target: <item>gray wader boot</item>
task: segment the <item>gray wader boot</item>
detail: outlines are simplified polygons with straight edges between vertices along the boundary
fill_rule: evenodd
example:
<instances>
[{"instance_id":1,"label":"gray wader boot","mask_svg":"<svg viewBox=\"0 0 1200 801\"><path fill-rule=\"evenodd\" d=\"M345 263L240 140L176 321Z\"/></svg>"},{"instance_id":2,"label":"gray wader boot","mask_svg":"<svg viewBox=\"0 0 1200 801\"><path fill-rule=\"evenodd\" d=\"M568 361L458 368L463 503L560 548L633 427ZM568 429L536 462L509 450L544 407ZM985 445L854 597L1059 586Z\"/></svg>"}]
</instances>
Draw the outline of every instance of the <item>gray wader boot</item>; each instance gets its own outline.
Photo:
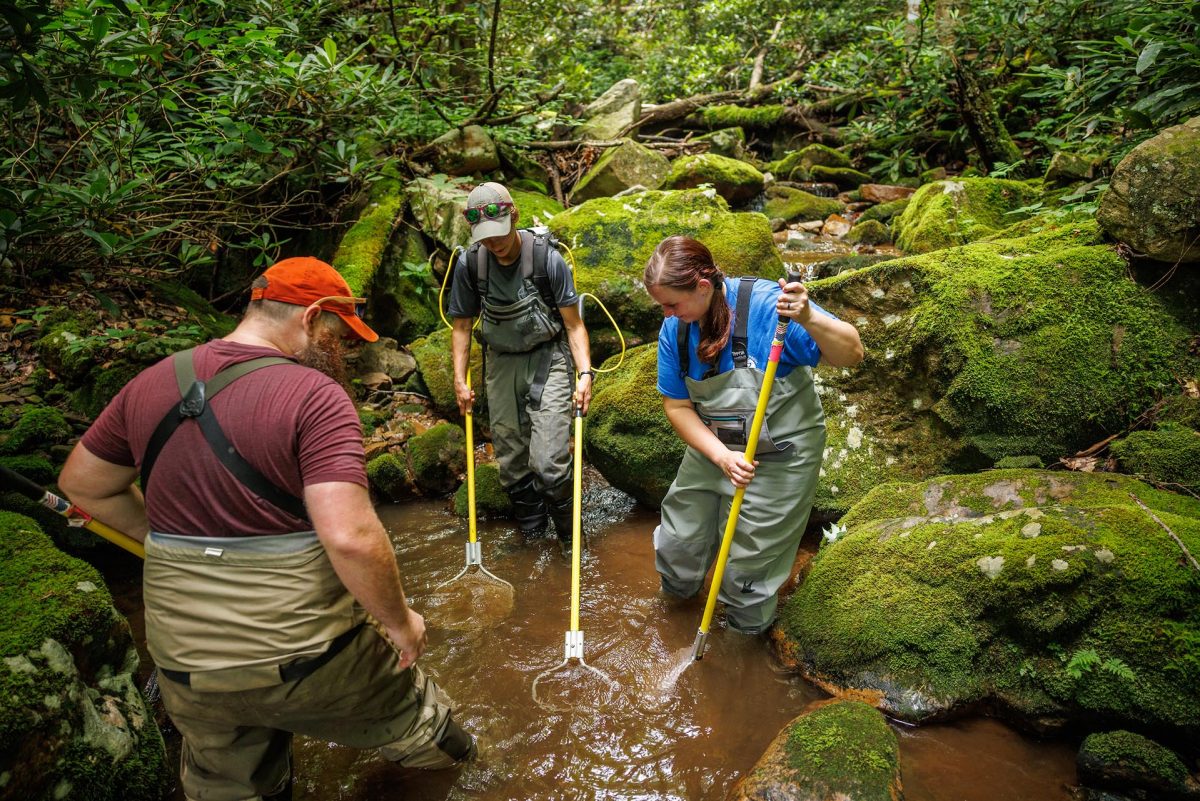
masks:
<instances>
[{"instance_id":1,"label":"gray wader boot","mask_svg":"<svg viewBox=\"0 0 1200 801\"><path fill-rule=\"evenodd\" d=\"M573 517L574 507L573 482L563 482L563 483L547 491L549 515L554 524L558 540L568 549L573 536Z\"/></svg>"},{"instance_id":2,"label":"gray wader boot","mask_svg":"<svg viewBox=\"0 0 1200 801\"><path fill-rule=\"evenodd\" d=\"M544 499L534 486L534 478L533 474L529 474L515 485L506 489L512 503L513 517L521 533L528 535L534 535L543 531L547 523L547 506Z\"/></svg>"},{"instance_id":3,"label":"gray wader boot","mask_svg":"<svg viewBox=\"0 0 1200 801\"><path fill-rule=\"evenodd\" d=\"M825 427L821 405L808 367L798 367L786 376L775 380L756 455L760 463L746 491L718 597L726 606L727 625L746 634L762 632L774 621L778 589L788 577L811 510L825 443ZM684 598L697 594L718 552L735 488L719 468L690 446L662 505L662 521L653 534L657 565L664 591ZM740 367L704 380L686 379L690 398L700 416L731 449L744 448L764 374L755 368Z\"/></svg>"}]
</instances>

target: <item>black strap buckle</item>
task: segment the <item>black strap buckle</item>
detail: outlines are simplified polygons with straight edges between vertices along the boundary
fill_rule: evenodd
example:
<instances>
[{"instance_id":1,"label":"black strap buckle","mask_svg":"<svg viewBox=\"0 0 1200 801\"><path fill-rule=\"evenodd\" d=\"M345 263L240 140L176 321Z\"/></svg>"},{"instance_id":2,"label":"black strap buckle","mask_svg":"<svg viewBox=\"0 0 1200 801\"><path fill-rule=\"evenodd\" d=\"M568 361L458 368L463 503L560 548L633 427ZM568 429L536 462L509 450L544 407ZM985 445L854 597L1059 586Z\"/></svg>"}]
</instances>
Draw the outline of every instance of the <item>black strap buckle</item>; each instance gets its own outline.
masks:
<instances>
[{"instance_id":1,"label":"black strap buckle","mask_svg":"<svg viewBox=\"0 0 1200 801\"><path fill-rule=\"evenodd\" d=\"M196 380L191 386L179 405L179 414L186 418L196 418L203 414L206 404L206 387L204 381Z\"/></svg>"}]
</instances>

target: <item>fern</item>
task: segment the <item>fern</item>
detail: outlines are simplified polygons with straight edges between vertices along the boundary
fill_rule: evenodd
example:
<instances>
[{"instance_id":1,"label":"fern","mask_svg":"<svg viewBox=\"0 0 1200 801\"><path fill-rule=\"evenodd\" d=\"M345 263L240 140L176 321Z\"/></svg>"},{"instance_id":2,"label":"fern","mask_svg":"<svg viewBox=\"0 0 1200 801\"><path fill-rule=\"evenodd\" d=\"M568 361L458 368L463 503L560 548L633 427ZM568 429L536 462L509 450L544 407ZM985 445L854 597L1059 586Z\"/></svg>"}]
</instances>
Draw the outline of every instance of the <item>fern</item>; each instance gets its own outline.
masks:
<instances>
[{"instance_id":1,"label":"fern","mask_svg":"<svg viewBox=\"0 0 1200 801\"><path fill-rule=\"evenodd\" d=\"M1101 669L1113 675L1131 682L1136 681L1136 674L1128 665L1118 658L1113 657L1103 661L1100 665Z\"/></svg>"},{"instance_id":2,"label":"fern","mask_svg":"<svg viewBox=\"0 0 1200 801\"><path fill-rule=\"evenodd\" d=\"M1094 667L1101 663L1100 655L1093 649L1082 649L1073 653L1070 659L1065 667L1065 671L1068 675L1077 680Z\"/></svg>"}]
</instances>

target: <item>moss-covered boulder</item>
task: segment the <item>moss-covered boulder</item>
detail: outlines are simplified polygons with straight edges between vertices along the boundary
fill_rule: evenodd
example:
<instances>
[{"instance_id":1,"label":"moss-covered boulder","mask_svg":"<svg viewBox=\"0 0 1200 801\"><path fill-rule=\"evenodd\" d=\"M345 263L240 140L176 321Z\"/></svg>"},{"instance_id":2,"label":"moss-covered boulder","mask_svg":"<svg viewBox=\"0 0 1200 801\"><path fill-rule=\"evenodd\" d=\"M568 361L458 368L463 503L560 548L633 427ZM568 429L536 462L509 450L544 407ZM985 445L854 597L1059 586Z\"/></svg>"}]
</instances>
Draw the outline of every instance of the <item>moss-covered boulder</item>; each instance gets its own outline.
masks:
<instances>
[{"instance_id":1,"label":"moss-covered boulder","mask_svg":"<svg viewBox=\"0 0 1200 801\"><path fill-rule=\"evenodd\" d=\"M712 153L703 153L677 158L671 165L671 169L664 183L666 189L684 189L693 188L706 184L710 185L732 206L742 205L756 197L762 192L764 179L762 173L748 163Z\"/></svg>"},{"instance_id":2,"label":"moss-covered boulder","mask_svg":"<svg viewBox=\"0 0 1200 801\"><path fill-rule=\"evenodd\" d=\"M756 765L729 795L731 801L894 801L902 796L898 739L882 715L866 703L859 701L831 701L801 715L782 730Z\"/></svg>"},{"instance_id":3,"label":"moss-covered boulder","mask_svg":"<svg viewBox=\"0 0 1200 801\"><path fill-rule=\"evenodd\" d=\"M941 181L924 185L914 195L895 226L897 246L908 253L923 253L969 243L997 233L1031 215L1017 210L1031 205L1040 195L1037 190L1022 182L988 178L968 178L954 181Z\"/></svg>"},{"instance_id":4,"label":"moss-covered boulder","mask_svg":"<svg viewBox=\"0 0 1200 801\"><path fill-rule=\"evenodd\" d=\"M403 501L420 496L414 477L406 459L389 452L381 454L367 462L367 474L370 487L384 498L393 502Z\"/></svg>"},{"instance_id":5,"label":"moss-covered boulder","mask_svg":"<svg viewBox=\"0 0 1200 801\"><path fill-rule=\"evenodd\" d=\"M832 183L842 190L849 190L856 189L861 185L870 183L873 179L867 174L849 167L832 167L820 165L813 165L808 171L810 180L823 183Z\"/></svg>"},{"instance_id":6,"label":"moss-covered boulder","mask_svg":"<svg viewBox=\"0 0 1200 801\"><path fill-rule=\"evenodd\" d=\"M818 166L837 169L850 168L851 164L849 157L840 151L821 144L814 143L796 151L789 153L782 158L767 165L766 169L780 180L810 180L812 167ZM860 183L868 183L869 179Z\"/></svg>"},{"instance_id":7,"label":"moss-covered boulder","mask_svg":"<svg viewBox=\"0 0 1200 801\"><path fill-rule=\"evenodd\" d=\"M451 330L443 327L411 344L410 350L417 363L420 376L438 415L451 419L460 419L454 386L453 367L451 351ZM473 415L485 420L487 413L486 387L483 378L482 352L480 346L473 341L471 347L470 376L476 399Z\"/></svg>"},{"instance_id":8,"label":"moss-covered boulder","mask_svg":"<svg viewBox=\"0 0 1200 801\"><path fill-rule=\"evenodd\" d=\"M784 605L780 625L787 652L810 678L826 685L878 693L878 706L888 714L914 722L950 716L985 704L1034 727L1050 728L1083 721L1168 732L1193 739L1200 734L1200 576L1154 517L1171 528L1191 552L1200 552L1200 501L1156 490L1125 476L1015 470L937 478L920 484L887 484L875 488L843 518L848 531L819 551L804 582Z\"/></svg>"},{"instance_id":9,"label":"moss-covered boulder","mask_svg":"<svg viewBox=\"0 0 1200 801\"><path fill-rule=\"evenodd\" d=\"M1110 445L1111 454L1116 457L1123 472L1129 473L1149 482L1200 494L1200 432L1175 423L1167 423L1152 431L1137 431Z\"/></svg>"},{"instance_id":10,"label":"moss-covered boulder","mask_svg":"<svg viewBox=\"0 0 1200 801\"><path fill-rule=\"evenodd\" d=\"M1059 151L1054 154L1043 177L1045 185L1053 187L1062 187L1090 180L1094 177L1098 159L1091 157L1064 151Z\"/></svg>"},{"instance_id":11,"label":"moss-covered boulder","mask_svg":"<svg viewBox=\"0 0 1200 801\"><path fill-rule=\"evenodd\" d=\"M476 513L479 518L494 518L501 519L509 517L512 507L511 501L501 482L498 465L493 463L481 464L475 465L475 493ZM454 510L459 517L466 517L469 513L468 490L465 480L454 494Z\"/></svg>"},{"instance_id":12,"label":"moss-covered boulder","mask_svg":"<svg viewBox=\"0 0 1200 801\"><path fill-rule=\"evenodd\" d=\"M1090 789L1127 793L1136 798L1177 799L1200 798L1200 785L1189 774L1187 767L1173 751L1137 733L1121 730L1090 734L1081 745L1077 758L1078 775L1081 783Z\"/></svg>"},{"instance_id":13,"label":"moss-covered boulder","mask_svg":"<svg viewBox=\"0 0 1200 801\"><path fill-rule=\"evenodd\" d=\"M5 798L52 799L81 798L97 801L158 801L169 791L171 774L161 736L134 679L139 660L127 624L113 606L111 597L96 569L59 551L28 517L0 511L0 596L5 622L0 655L0 783Z\"/></svg>"},{"instance_id":14,"label":"moss-covered boulder","mask_svg":"<svg viewBox=\"0 0 1200 801\"><path fill-rule=\"evenodd\" d=\"M500 159L495 142L483 127L476 125L469 125L461 128L453 128L434 140L430 146L433 150L435 164L440 171L450 175L461 176L490 172L500 167Z\"/></svg>"},{"instance_id":15,"label":"moss-covered boulder","mask_svg":"<svg viewBox=\"0 0 1200 801\"><path fill-rule=\"evenodd\" d=\"M592 199L612 196L632 187L640 186L651 190L659 188L670 171L670 162L662 155L632 140L625 140L621 145L609 148L571 190L570 198L573 205Z\"/></svg>"},{"instance_id":16,"label":"moss-covered boulder","mask_svg":"<svg viewBox=\"0 0 1200 801\"><path fill-rule=\"evenodd\" d=\"M766 189L766 201L763 213L770 219L779 218L788 222L818 220L823 220L832 214L838 214L844 211L845 207L840 201L830 198L824 198L793 187L773 185Z\"/></svg>"},{"instance_id":17,"label":"moss-covered boulder","mask_svg":"<svg viewBox=\"0 0 1200 801\"><path fill-rule=\"evenodd\" d=\"M65 443L72 436L72 428L58 409L45 406L28 406L23 411L15 426L5 434L0 434L0 455L9 455L24 454L46 449L53 445Z\"/></svg>"},{"instance_id":18,"label":"moss-covered boulder","mask_svg":"<svg viewBox=\"0 0 1200 801\"><path fill-rule=\"evenodd\" d=\"M1182 124L1169 128L1133 149L1118 165L1111 178L1108 191L1103 195L1096 218L1109 235L1156 260L1170 263L1200 261L1200 117L1195 117Z\"/></svg>"},{"instance_id":19,"label":"moss-covered boulder","mask_svg":"<svg viewBox=\"0 0 1200 801\"><path fill-rule=\"evenodd\" d=\"M845 240L851 244L878 245L890 243L891 235L887 226L877 220L867 220L857 223L846 235Z\"/></svg>"},{"instance_id":20,"label":"moss-covered boulder","mask_svg":"<svg viewBox=\"0 0 1200 801\"><path fill-rule=\"evenodd\" d=\"M817 502L819 510L836 516L879 482L919 480L942 473L982 469L1007 456L1037 455L1047 464L1098 441L1109 431L1122 429L1176 383L1176 375L1194 375L1187 349L1188 333L1168 314L1161 302L1127 277L1124 262L1101 241L1096 224L1062 225L1044 220L1040 232L885 262L809 284L814 301L857 326L867 351L864 363L852 370L818 367L819 388L827 416L829 436Z\"/></svg>"},{"instance_id":21,"label":"moss-covered boulder","mask_svg":"<svg viewBox=\"0 0 1200 801\"><path fill-rule=\"evenodd\" d=\"M752 274L767 277L782 276L782 263L774 244L767 217L757 213L731 213L725 200L713 190L649 191L619 198L599 198L570 209L552 219L550 229L571 249L575 263L575 282L580 291L591 292L600 298L620 324L647 339L655 338L663 315L646 293L641 280L645 264L662 238L678 234L696 237L709 247L722 271L733 276Z\"/></svg>"},{"instance_id":22,"label":"moss-covered boulder","mask_svg":"<svg viewBox=\"0 0 1200 801\"><path fill-rule=\"evenodd\" d=\"M433 496L442 496L454 491L466 469L465 434L462 428L452 423L441 423L409 439L407 443L407 451L414 481L423 494Z\"/></svg>"},{"instance_id":23,"label":"moss-covered boulder","mask_svg":"<svg viewBox=\"0 0 1200 801\"><path fill-rule=\"evenodd\" d=\"M781 104L751 106L719 105L707 106L689 117L689 121L693 121L711 130L738 127L748 130L760 130L770 128L777 124L786 112L786 107Z\"/></svg>"},{"instance_id":24,"label":"moss-covered boulder","mask_svg":"<svg viewBox=\"0 0 1200 801\"><path fill-rule=\"evenodd\" d=\"M331 263L347 281L353 294L367 296L369 300L367 321L377 331L405 342L433 330L440 322L436 308L438 285L428 266L428 251L419 231L408 228L398 228L406 203L402 184L390 179L373 184L363 212L343 237Z\"/></svg>"},{"instance_id":25,"label":"moss-covered boulder","mask_svg":"<svg viewBox=\"0 0 1200 801\"><path fill-rule=\"evenodd\" d=\"M626 492L640 502L654 508L659 506L677 472L686 447L671 427L663 410L662 397L655 389L657 381L657 345L653 343L630 349L620 371L599 374L584 429L586 456L611 485ZM606 362L605 367L615 363L615 357Z\"/></svg>"},{"instance_id":26,"label":"moss-covered boulder","mask_svg":"<svg viewBox=\"0 0 1200 801\"><path fill-rule=\"evenodd\" d=\"M454 179L440 174L427 178L416 178L404 185L405 196L415 220L421 231L431 240L448 250L468 245L470 237L470 227L462 215L466 207L466 199L475 182L469 179Z\"/></svg>"},{"instance_id":27,"label":"moss-covered boulder","mask_svg":"<svg viewBox=\"0 0 1200 801\"><path fill-rule=\"evenodd\" d=\"M864 211L858 218L859 223L874 220L887 224L898 215L902 214L910 203L911 197L897 200L872 206Z\"/></svg>"}]
</instances>

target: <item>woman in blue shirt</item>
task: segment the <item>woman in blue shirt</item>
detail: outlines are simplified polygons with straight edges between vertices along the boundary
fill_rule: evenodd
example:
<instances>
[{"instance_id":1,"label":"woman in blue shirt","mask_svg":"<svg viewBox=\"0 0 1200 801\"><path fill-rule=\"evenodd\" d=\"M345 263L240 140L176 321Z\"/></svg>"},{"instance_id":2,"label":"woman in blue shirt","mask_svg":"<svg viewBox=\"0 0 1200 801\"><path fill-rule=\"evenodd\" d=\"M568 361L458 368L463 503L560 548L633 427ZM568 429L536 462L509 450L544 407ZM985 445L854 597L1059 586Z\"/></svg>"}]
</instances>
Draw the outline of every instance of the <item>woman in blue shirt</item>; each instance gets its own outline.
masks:
<instances>
[{"instance_id":1,"label":"woman in blue shirt","mask_svg":"<svg viewBox=\"0 0 1200 801\"><path fill-rule=\"evenodd\" d=\"M733 629L747 633L763 632L774 620L778 590L790 572L812 506L825 444L824 418L810 370L820 361L836 366L852 367L864 357L858 331L811 303L803 283L748 278L726 279L702 242L677 235L661 242L645 267L644 282L652 299L662 307L665 318L659 335L658 386L669 422L689 447L662 506L662 521L654 533L656 563L665 592L685 598L697 594L718 550L733 496L738 486L747 488L718 598L726 605L726 620ZM745 461L744 452L778 317L786 317L797 325L789 325L753 465Z\"/></svg>"}]
</instances>

